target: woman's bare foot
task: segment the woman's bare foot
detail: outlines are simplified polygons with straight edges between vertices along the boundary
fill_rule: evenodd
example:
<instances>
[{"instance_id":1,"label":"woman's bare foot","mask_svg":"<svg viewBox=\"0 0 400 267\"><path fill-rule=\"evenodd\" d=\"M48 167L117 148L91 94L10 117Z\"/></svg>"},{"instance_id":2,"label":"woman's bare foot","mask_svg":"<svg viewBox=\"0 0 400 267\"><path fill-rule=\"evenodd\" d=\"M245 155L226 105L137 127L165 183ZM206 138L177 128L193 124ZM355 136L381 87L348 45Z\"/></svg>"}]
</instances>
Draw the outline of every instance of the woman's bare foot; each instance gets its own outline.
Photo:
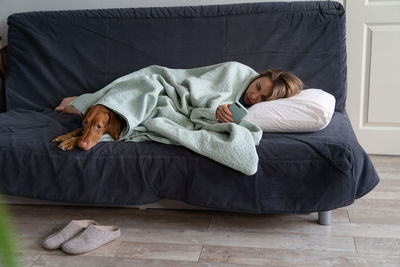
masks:
<instances>
[{"instance_id":1,"label":"woman's bare foot","mask_svg":"<svg viewBox=\"0 0 400 267\"><path fill-rule=\"evenodd\" d=\"M61 103L55 109L55 111L62 113L65 113L77 115L81 116L81 113L76 108L71 105L71 102L77 98L77 96L72 96L74 97L68 97L63 99Z\"/></svg>"}]
</instances>

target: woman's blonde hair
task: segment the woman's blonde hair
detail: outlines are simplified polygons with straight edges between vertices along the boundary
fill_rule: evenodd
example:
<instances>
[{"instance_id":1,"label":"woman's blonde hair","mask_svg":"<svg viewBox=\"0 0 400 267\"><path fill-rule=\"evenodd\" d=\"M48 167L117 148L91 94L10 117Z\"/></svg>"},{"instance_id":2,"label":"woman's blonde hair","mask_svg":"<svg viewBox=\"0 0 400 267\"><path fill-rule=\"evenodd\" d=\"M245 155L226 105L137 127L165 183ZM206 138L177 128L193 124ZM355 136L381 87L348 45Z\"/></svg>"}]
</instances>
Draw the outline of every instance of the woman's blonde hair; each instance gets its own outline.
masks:
<instances>
[{"instance_id":1,"label":"woman's blonde hair","mask_svg":"<svg viewBox=\"0 0 400 267\"><path fill-rule=\"evenodd\" d=\"M281 98L285 98L293 96L299 93L303 90L304 85L302 81L295 75L287 71L280 69L270 69L260 74L250 82L250 84L260 77L268 77L271 79L273 86L272 95L266 100L268 101L277 99Z\"/></svg>"}]
</instances>

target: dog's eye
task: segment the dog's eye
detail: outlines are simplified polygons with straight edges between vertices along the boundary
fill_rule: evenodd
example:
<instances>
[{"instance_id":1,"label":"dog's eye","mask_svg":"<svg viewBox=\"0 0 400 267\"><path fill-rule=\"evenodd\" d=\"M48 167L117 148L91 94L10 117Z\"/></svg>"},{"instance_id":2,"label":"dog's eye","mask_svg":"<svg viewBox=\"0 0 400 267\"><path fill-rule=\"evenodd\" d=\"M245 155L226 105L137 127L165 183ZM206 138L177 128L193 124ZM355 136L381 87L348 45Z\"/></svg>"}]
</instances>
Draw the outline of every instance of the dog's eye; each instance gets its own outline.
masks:
<instances>
[{"instance_id":1,"label":"dog's eye","mask_svg":"<svg viewBox=\"0 0 400 267\"><path fill-rule=\"evenodd\" d=\"M104 128L100 125L97 125L96 128L99 129Z\"/></svg>"}]
</instances>

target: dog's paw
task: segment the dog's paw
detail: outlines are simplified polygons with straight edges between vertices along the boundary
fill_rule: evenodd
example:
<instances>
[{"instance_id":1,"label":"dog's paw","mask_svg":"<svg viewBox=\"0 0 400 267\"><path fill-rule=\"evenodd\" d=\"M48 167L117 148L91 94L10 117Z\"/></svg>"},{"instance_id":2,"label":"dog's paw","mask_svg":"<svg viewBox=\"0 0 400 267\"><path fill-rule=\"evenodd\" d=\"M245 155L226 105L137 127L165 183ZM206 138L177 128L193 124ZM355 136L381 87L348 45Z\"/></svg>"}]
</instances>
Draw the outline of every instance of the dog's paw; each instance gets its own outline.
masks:
<instances>
[{"instance_id":1,"label":"dog's paw","mask_svg":"<svg viewBox=\"0 0 400 267\"><path fill-rule=\"evenodd\" d=\"M80 128L74 131L57 137L52 140L52 142L58 143L63 142L67 140L77 136L81 133L82 129L83 128Z\"/></svg>"},{"instance_id":2,"label":"dog's paw","mask_svg":"<svg viewBox=\"0 0 400 267\"><path fill-rule=\"evenodd\" d=\"M74 136L70 133L64 135L62 135L58 137L53 139L52 142L58 143L63 142L72 138Z\"/></svg>"},{"instance_id":3,"label":"dog's paw","mask_svg":"<svg viewBox=\"0 0 400 267\"><path fill-rule=\"evenodd\" d=\"M62 141L58 146L61 150L66 151L68 151L74 149L79 141L79 137L73 137Z\"/></svg>"},{"instance_id":4,"label":"dog's paw","mask_svg":"<svg viewBox=\"0 0 400 267\"><path fill-rule=\"evenodd\" d=\"M52 142L59 143L66 140L66 137L65 139L64 135L60 136L59 136L53 139Z\"/></svg>"}]
</instances>

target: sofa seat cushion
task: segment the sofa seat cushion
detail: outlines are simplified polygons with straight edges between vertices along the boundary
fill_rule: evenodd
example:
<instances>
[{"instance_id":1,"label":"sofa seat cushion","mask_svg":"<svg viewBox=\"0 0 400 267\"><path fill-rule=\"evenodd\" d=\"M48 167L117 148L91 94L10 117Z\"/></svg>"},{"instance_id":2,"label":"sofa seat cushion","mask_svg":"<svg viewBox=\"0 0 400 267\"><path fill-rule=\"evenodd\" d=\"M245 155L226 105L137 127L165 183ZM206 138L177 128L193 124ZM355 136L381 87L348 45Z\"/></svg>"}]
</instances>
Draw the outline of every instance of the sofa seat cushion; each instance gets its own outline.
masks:
<instances>
[{"instance_id":1,"label":"sofa seat cushion","mask_svg":"<svg viewBox=\"0 0 400 267\"><path fill-rule=\"evenodd\" d=\"M22 109L15 109L0 114L0 174L2 181L0 190L7 194L49 200L91 204L114 205L140 205L164 199L176 199L190 204L208 208L253 213L286 212L311 212L319 210L328 210L348 205L372 189L378 183L378 177L368 157L359 145L346 114L336 112L328 126L321 131L312 133L264 133L260 145L256 147L259 155L259 165L257 173L249 177L180 146L163 144L154 142L101 142L89 151L83 151L77 148L71 151L61 151L51 140L55 137L78 128L81 122L80 117L44 110L39 112Z\"/></svg>"}]
</instances>

